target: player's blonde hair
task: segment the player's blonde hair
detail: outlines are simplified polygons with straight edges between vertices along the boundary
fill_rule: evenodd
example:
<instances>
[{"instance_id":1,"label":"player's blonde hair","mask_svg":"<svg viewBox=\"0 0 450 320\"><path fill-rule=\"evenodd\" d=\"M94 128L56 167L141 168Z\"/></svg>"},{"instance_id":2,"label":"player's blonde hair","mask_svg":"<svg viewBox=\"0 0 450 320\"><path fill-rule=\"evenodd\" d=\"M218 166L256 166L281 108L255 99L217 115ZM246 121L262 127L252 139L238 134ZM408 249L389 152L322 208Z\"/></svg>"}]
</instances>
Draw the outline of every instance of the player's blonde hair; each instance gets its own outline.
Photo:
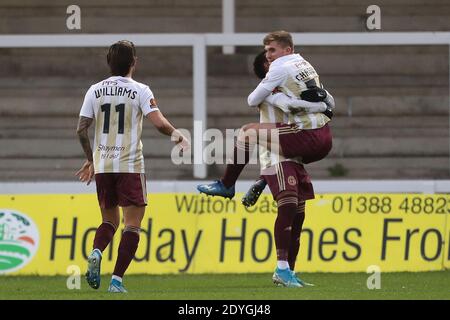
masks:
<instances>
[{"instance_id":1,"label":"player's blonde hair","mask_svg":"<svg viewBox=\"0 0 450 320\"><path fill-rule=\"evenodd\" d=\"M263 44L267 46L270 42L274 41L278 43L284 47L290 47L294 50L293 40L291 35L289 32L282 30L278 31L275 31L268 34L264 37Z\"/></svg>"}]
</instances>

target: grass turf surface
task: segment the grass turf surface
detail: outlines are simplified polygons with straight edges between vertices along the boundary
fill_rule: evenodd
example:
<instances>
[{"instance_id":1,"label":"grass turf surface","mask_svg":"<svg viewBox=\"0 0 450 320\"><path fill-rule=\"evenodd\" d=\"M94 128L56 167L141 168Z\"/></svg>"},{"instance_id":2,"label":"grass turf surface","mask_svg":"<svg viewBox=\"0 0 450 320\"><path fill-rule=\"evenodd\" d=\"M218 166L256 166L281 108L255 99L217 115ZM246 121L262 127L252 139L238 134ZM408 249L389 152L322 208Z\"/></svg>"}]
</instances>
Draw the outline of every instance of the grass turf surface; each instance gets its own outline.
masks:
<instances>
[{"instance_id":1,"label":"grass turf surface","mask_svg":"<svg viewBox=\"0 0 450 320\"><path fill-rule=\"evenodd\" d=\"M110 294L106 292L111 276L103 276L101 286L98 290L91 289L82 277L80 290L69 290L66 286L67 276L0 276L0 300L11 299L61 299L68 300L81 299L85 300L100 299L127 299L174 300L273 300L280 299L284 300L329 299L441 299L450 300L450 271L437 271L439 272L401 273L381 273L381 289L369 290L366 285L367 279L370 275L365 273L346 273L342 274L322 273L306 273L301 275L304 280L315 284L315 287L297 288L284 288L273 285L271 281L271 274L235 274L181 275L128 275L123 279L129 294Z\"/></svg>"}]
</instances>

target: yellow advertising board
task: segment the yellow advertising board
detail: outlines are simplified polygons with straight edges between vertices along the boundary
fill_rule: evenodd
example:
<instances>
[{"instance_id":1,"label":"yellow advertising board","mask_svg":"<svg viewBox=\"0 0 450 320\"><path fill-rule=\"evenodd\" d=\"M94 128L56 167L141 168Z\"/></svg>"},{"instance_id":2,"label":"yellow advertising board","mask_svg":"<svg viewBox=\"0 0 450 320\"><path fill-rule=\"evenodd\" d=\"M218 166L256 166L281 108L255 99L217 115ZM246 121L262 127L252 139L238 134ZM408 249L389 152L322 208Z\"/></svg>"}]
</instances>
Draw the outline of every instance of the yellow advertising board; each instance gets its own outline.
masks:
<instances>
[{"instance_id":1,"label":"yellow advertising board","mask_svg":"<svg viewBox=\"0 0 450 320\"><path fill-rule=\"evenodd\" d=\"M450 267L450 220L449 195L389 194L327 194L316 196L315 200L307 201L305 222L302 231L300 253L297 260L297 270L304 272L365 272L370 265L378 265L382 271L415 271L440 270ZM168 194L150 194L148 207L143 221L139 249L127 273L148 273L153 274L176 273L223 273L272 272L276 263L276 253L273 235L273 228L276 215L276 205L270 195L263 194L255 206L247 210L240 202L241 194L231 200L208 197L196 194L172 193ZM86 266L86 259L91 250L96 228L101 222L96 196L92 194L76 195L4 195L0 196L0 274L38 274L42 275L67 274L68 266L77 265L84 270ZM117 232L112 242L103 254L102 272L111 273L114 267L121 232Z\"/></svg>"}]
</instances>

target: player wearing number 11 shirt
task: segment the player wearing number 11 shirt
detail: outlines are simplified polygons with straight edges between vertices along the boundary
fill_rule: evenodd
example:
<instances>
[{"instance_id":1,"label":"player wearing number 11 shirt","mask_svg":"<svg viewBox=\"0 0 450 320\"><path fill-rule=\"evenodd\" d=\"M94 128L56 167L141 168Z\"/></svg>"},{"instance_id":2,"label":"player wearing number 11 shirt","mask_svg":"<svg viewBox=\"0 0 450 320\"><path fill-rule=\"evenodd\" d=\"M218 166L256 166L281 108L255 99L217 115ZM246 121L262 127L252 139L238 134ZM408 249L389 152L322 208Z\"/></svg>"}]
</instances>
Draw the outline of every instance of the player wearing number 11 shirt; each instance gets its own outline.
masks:
<instances>
[{"instance_id":1,"label":"player wearing number 11 shirt","mask_svg":"<svg viewBox=\"0 0 450 320\"><path fill-rule=\"evenodd\" d=\"M141 222L144 215L147 202L146 181L141 138L143 119L147 118L161 133L171 137L183 151L189 148L189 141L163 116L149 87L132 79L136 64L136 51L132 42L123 40L113 44L108 51L107 60L112 76L91 86L87 92L81 109L77 132L87 160L76 174L82 182L89 184L95 173L97 194L102 216L102 223L97 229L93 245L93 250L88 259L87 282L94 290L100 287L100 268L102 253L111 241L119 225L120 219L119 205L122 209L125 226L119 246L116 264L108 290L110 292L126 292L122 282L122 278L138 247ZM88 134L88 127L95 121L95 132L94 145L92 150Z\"/></svg>"}]
</instances>

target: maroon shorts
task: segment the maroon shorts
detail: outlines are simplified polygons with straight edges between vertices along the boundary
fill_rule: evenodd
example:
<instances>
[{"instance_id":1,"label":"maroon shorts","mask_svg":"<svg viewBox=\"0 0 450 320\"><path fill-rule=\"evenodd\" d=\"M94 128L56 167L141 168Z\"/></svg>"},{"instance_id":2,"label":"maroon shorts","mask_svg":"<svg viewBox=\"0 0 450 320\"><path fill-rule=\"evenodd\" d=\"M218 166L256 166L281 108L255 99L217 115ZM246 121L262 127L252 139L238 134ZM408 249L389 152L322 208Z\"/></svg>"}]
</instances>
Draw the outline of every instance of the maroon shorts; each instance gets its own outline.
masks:
<instances>
[{"instance_id":1,"label":"maroon shorts","mask_svg":"<svg viewBox=\"0 0 450 320\"><path fill-rule=\"evenodd\" d=\"M306 164L309 163L321 160L327 156L332 147L332 137L330 128L327 123L321 128L316 129L300 130L296 124L291 124L291 125L280 123L275 124L279 130L279 140L281 152L286 158L302 157L302 162Z\"/></svg>"},{"instance_id":2,"label":"maroon shorts","mask_svg":"<svg viewBox=\"0 0 450 320\"><path fill-rule=\"evenodd\" d=\"M101 208L104 209L112 208L118 205L122 207L133 206L143 206L147 205L147 200L146 179L145 174L137 173L101 173L95 174L95 178L97 190L98 201Z\"/></svg>"},{"instance_id":3,"label":"maroon shorts","mask_svg":"<svg viewBox=\"0 0 450 320\"><path fill-rule=\"evenodd\" d=\"M292 161L284 161L275 165L268 169L264 170L262 176L267 183L275 200L276 200L280 193L284 191L288 191L296 194L299 200L304 200L314 199L314 190L310 178L303 165Z\"/></svg>"}]
</instances>

